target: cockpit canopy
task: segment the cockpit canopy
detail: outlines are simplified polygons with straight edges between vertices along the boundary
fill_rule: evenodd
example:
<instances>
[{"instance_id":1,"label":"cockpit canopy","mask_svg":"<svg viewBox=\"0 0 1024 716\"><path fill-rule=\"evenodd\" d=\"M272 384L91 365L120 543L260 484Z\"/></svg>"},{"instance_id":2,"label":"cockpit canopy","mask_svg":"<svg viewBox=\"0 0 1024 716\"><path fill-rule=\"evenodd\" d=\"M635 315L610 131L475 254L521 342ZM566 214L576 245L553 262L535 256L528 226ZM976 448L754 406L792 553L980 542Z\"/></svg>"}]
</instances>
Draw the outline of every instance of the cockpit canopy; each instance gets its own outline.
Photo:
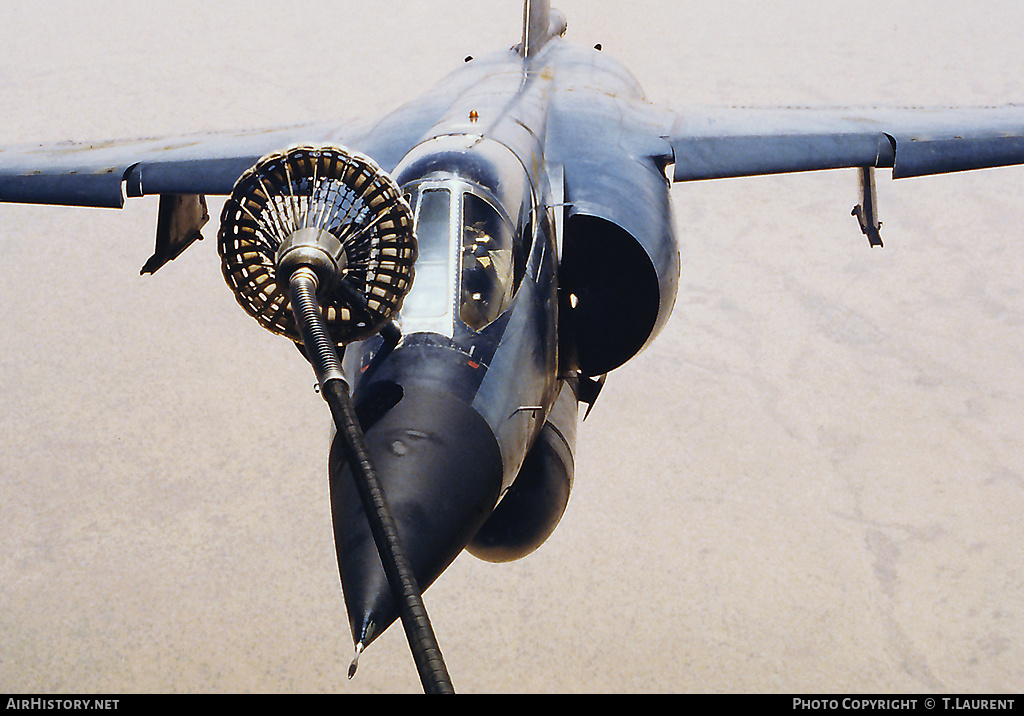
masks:
<instances>
[{"instance_id":1,"label":"cockpit canopy","mask_svg":"<svg viewBox=\"0 0 1024 716\"><path fill-rule=\"evenodd\" d=\"M414 212L418 249L413 285L401 312L405 332L430 331L453 337L459 324L478 332L498 318L510 305L524 272L532 237L515 235L519 224L530 225L533 191L523 164L508 147L493 139L475 135L452 134L432 138L415 147L396 168L394 174Z\"/></svg>"},{"instance_id":2,"label":"cockpit canopy","mask_svg":"<svg viewBox=\"0 0 1024 716\"><path fill-rule=\"evenodd\" d=\"M499 317L509 306L523 273L524 258L517 249L512 223L482 188L462 179L448 177L421 181L405 186L406 197L414 212L418 251L413 286L406 298L401 314L405 331L429 331L454 336L456 317L472 331L479 331Z\"/></svg>"}]
</instances>

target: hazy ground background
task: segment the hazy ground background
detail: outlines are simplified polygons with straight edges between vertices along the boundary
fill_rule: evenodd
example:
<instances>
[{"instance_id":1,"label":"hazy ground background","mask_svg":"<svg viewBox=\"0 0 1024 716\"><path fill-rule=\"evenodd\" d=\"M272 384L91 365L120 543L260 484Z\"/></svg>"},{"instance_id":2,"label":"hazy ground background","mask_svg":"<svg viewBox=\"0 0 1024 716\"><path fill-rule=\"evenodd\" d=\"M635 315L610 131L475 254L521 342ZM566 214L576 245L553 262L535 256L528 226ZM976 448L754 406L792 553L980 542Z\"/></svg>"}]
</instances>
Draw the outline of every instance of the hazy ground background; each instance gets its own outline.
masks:
<instances>
[{"instance_id":1,"label":"hazy ground background","mask_svg":"<svg viewBox=\"0 0 1024 716\"><path fill-rule=\"evenodd\" d=\"M1019 691L1024 685L1024 369L1024 248L1021 243L1023 169L898 182L880 171L879 199L886 249L870 251L849 211L858 198L854 171L682 185L673 190L684 264L675 316L653 347L613 376L579 435L576 487L562 525L542 550L514 565L489 565L464 554L427 594L427 605L458 691ZM157 200L146 198L118 211L8 206L0 215L0 692L416 691L420 687L401 631L393 628L365 654L355 681L344 680L352 649L337 579L325 474L329 416L307 367L288 343L263 331L238 308L219 275L213 222L204 241L152 278L137 276L152 247ZM0 143L163 134L380 114L427 87L463 60L519 41L521 6L516 0L496 2L20 2L0 0ZM602 46L632 69L652 101L671 104L996 104L1023 100L1024 7L1018 2L563 2L571 41Z\"/></svg>"}]
</instances>

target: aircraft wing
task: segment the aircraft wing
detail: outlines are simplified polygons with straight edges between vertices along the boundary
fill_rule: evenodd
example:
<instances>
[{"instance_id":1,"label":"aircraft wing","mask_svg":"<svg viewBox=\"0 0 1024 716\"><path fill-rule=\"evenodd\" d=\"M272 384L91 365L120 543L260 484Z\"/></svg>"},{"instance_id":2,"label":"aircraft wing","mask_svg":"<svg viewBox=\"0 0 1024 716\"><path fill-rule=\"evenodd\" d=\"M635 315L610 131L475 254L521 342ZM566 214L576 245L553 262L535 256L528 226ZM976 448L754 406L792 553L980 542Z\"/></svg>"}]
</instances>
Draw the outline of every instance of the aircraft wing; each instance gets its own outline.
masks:
<instances>
[{"instance_id":1,"label":"aircraft wing","mask_svg":"<svg viewBox=\"0 0 1024 716\"><path fill-rule=\"evenodd\" d=\"M155 253L143 268L143 273L153 273L201 237L200 230L208 219L205 195L229 195L240 175L267 154L297 144L338 143L367 155L389 172L427 130L434 124L462 87L454 82L443 90L411 101L380 120L305 124L261 130L197 133L172 137L90 142L64 142L0 147L0 202L122 208L126 198L160 194Z\"/></svg>"},{"instance_id":2,"label":"aircraft wing","mask_svg":"<svg viewBox=\"0 0 1024 716\"><path fill-rule=\"evenodd\" d=\"M144 265L141 273L153 273L202 237L200 230L209 219L204 195L229 194L239 176L264 155L297 143L323 143L361 134L361 125L335 123L300 125L266 130L202 133L173 137L93 142L62 142L50 144L28 144L0 148L0 201L5 202L120 208L128 197L160 195L155 254Z\"/></svg>"},{"instance_id":3,"label":"aircraft wing","mask_svg":"<svg viewBox=\"0 0 1024 716\"><path fill-rule=\"evenodd\" d=\"M892 167L894 179L1024 163L1024 106L1008 105L982 108L755 108L751 107L695 108L675 116L667 136L674 155L673 180L684 181L854 167Z\"/></svg>"},{"instance_id":4,"label":"aircraft wing","mask_svg":"<svg viewBox=\"0 0 1024 716\"><path fill-rule=\"evenodd\" d=\"M237 178L266 153L297 143L336 142L359 131L357 126L333 124L299 125L268 130L233 132L214 132L171 137L93 142L63 142L51 144L30 144L0 148L0 201L120 208L127 197L161 194L229 194Z\"/></svg>"}]
</instances>

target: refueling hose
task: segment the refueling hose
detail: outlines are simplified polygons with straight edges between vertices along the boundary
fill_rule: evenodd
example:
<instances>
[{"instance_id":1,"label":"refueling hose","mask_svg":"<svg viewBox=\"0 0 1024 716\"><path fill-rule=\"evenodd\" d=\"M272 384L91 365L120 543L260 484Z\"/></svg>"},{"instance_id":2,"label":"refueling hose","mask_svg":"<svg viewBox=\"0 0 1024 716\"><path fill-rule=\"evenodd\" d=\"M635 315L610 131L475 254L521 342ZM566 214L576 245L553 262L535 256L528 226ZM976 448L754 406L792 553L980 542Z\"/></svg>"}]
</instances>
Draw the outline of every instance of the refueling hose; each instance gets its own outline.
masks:
<instances>
[{"instance_id":1,"label":"refueling hose","mask_svg":"<svg viewBox=\"0 0 1024 716\"><path fill-rule=\"evenodd\" d=\"M307 267L300 267L289 278L289 295L291 305L307 356L316 372L321 394L329 406L339 434L342 438L375 543L387 578L392 590L425 693L455 693L422 599L421 592L398 533L397 527L378 476L373 466L362 430L356 416L348 382L345 378L337 351L327 331L316 295L318 280L315 272Z\"/></svg>"}]
</instances>

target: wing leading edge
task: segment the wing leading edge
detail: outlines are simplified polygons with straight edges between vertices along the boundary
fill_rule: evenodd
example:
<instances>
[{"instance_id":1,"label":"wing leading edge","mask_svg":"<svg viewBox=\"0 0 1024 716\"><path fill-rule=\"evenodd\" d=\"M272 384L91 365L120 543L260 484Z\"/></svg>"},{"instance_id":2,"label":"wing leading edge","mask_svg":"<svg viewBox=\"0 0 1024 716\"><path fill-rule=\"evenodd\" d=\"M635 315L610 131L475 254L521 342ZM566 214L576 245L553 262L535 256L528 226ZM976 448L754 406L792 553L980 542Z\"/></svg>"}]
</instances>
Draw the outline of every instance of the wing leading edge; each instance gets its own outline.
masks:
<instances>
[{"instance_id":1,"label":"wing leading edge","mask_svg":"<svg viewBox=\"0 0 1024 716\"><path fill-rule=\"evenodd\" d=\"M892 167L894 179L1018 164L1024 163L1024 106L1008 105L999 107L969 108L697 108L677 116L666 136L674 155L673 181L685 181L843 168Z\"/></svg>"},{"instance_id":2,"label":"wing leading edge","mask_svg":"<svg viewBox=\"0 0 1024 716\"><path fill-rule=\"evenodd\" d=\"M334 141L352 133L352 126L334 123L293 126L260 131L214 132L173 137L97 142L66 142L44 145L24 145L0 148L0 201L9 202L121 208L126 198L160 194L228 194L239 176L265 154L292 144Z\"/></svg>"}]
</instances>

